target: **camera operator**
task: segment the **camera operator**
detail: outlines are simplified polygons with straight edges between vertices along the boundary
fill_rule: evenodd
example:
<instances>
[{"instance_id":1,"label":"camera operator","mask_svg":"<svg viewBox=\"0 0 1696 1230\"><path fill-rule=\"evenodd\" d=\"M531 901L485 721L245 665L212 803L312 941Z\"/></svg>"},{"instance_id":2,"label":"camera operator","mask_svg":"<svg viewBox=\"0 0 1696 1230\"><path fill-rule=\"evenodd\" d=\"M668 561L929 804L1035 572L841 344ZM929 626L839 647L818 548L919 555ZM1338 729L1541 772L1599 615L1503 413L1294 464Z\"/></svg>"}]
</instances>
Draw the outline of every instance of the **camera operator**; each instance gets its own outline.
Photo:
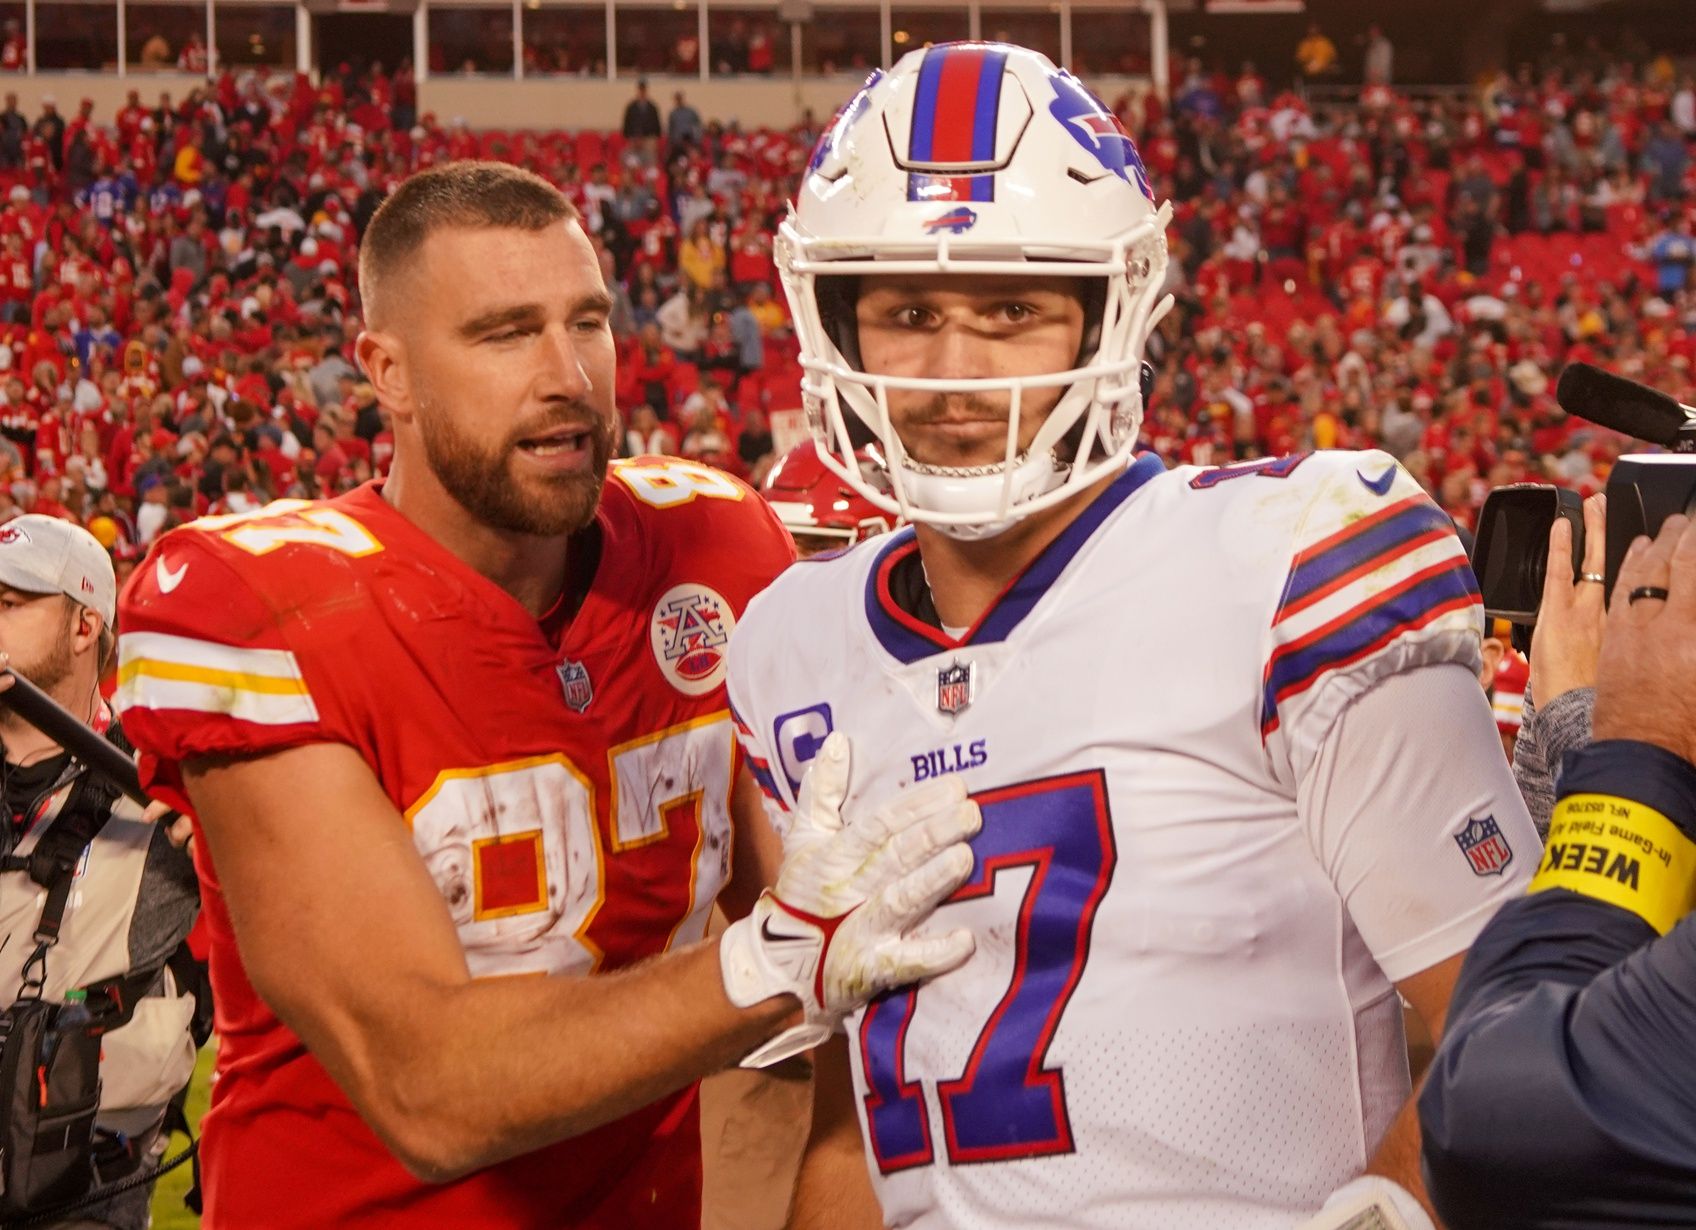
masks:
<instances>
[{"instance_id":1,"label":"camera operator","mask_svg":"<svg viewBox=\"0 0 1696 1230\"><path fill-rule=\"evenodd\" d=\"M1428 1189L1449 1230L1691 1225L1696 1216L1696 982L1696 925L1688 916L1696 897L1696 522L1674 515L1652 542L1639 537L1622 563L1597 656L1592 742L1563 761L1546 852L1527 896L1504 906L1475 942L1452 998L1446 1033L1419 1103Z\"/></svg>"},{"instance_id":2,"label":"camera operator","mask_svg":"<svg viewBox=\"0 0 1696 1230\"><path fill-rule=\"evenodd\" d=\"M1530 657L1530 681L1521 730L1514 751L1514 773L1539 835L1546 838L1555 801L1554 775L1567 753L1590 742L1595 675L1604 617L1605 495L1596 494L1583 501L1584 555L1580 578L1574 582L1572 528L1564 519L1556 519L1551 531L1547 566Z\"/></svg>"},{"instance_id":3,"label":"camera operator","mask_svg":"<svg viewBox=\"0 0 1696 1230\"><path fill-rule=\"evenodd\" d=\"M0 793L6 810L0 833L0 1003L12 1009L26 999L86 1004L95 1013L109 1006L116 987L120 1010L134 1009L127 1022L100 1037L100 1092L86 1172L73 1156L75 1197L150 1169L166 1149L166 1109L187 1085L195 1062L197 998L200 980L179 954L198 909L198 888L189 857L165 828L52 740L7 708L0 707ZM101 668L113 653L116 582L111 559L93 536L70 522L32 514L0 526L0 667L14 670L123 750L131 751L97 691ZM149 1223L150 1182L63 1215L54 1226L143 1230ZM38 880L29 855L61 852L70 878L56 943L38 945L52 889ZM65 1198L30 1202L9 1180L5 1196L12 1216L19 1201L58 1207ZM0 1121L8 1142L28 1136L14 1121ZM0 1087L0 1116L15 1093ZM15 683L8 672L0 675L0 694ZM46 1106L48 1077L42 1076L41 1102Z\"/></svg>"}]
</instances>

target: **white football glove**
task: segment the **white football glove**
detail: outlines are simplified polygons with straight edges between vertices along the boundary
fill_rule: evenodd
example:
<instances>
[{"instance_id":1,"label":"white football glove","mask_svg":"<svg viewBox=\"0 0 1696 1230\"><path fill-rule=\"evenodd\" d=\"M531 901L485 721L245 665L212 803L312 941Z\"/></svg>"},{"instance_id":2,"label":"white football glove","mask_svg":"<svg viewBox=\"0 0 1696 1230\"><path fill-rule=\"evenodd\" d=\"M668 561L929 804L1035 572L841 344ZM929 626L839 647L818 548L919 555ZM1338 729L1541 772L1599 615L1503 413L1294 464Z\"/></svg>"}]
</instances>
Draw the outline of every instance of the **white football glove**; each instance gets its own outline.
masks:
<instances>
[{"instance_id":1,"label":"white football glove","mask_svg":"<svg viewBox=\"0 0 1696 1230\"><path fill-rule=\"evenodd\" d=\"M1377 1175L1363 1175L1334 1192L1317 1216L1303 1223L1296 1230L1436 1230L1434 1223L1412 1194L1391 1180Z\"/></svg>"},{"instance_id":2,"label":"white football glove","mask_svg":"<svg viewBox=\"0 0 1696 1230\"><path fill-rule=\"evenodd\" d=\"M880 992L941 974L962 965L974 951L973 935L963 929L926 939L906 936L970 875L974 857L965 842L981 828L981 815L958 776L942 777L907 791L878 810L843 819L850 763L850 743L837 731L828 736L803 779L776 886L762 895L750 915L727 928L720 941L721 968L727 995L738 1007L750 1007L779 994L791 994L801 1001L805 1019L744 1057L743 1067L763 1067L826 1041L849 1013Z\"/></svg>"}]
</instances>

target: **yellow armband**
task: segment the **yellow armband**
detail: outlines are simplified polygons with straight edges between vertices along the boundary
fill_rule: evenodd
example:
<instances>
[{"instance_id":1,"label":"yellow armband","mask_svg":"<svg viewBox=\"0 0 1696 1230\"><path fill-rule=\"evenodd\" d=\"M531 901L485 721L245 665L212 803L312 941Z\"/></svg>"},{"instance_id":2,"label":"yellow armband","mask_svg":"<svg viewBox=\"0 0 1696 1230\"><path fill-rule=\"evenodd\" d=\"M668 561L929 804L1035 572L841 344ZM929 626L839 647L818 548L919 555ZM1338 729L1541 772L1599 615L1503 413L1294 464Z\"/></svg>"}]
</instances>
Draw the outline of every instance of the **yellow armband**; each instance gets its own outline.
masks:
<instances>
[{"instance_id":1,"label":"yellow armband","mask_svg":"<svg viewBox=\"0 0 1696 1230\"><path fill-rule=\"evenodd\" d=\"M1528 890L1533 893L1559 887L1617 906L1637 915L1664 936L1696 903L1696 845L1668 818L1652 808L1624 798L1599 794L1578 794L1561 799L1554 811L1542 860Z\"/></svg>"}]
</instances>

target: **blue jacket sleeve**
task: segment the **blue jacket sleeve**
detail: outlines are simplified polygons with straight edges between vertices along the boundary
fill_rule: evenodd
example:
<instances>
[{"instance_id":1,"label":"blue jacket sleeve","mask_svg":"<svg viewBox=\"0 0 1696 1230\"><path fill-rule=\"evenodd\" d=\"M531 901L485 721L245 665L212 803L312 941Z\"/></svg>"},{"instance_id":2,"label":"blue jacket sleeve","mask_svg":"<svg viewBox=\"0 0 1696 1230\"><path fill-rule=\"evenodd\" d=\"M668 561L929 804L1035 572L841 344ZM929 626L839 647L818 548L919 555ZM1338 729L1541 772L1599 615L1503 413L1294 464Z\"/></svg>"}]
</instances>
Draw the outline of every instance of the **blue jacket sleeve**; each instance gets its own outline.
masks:
<instances>
[{"instance_id":1,"label":"blue jacket sleeve","mask_svg":"<svg viewBox=\"0 0 1696 1230\"><path fill-rule=\"evenodd\" d=\"M1488 924L1471 950L1451 1000L1446 1033L1419 1100L1428 1190L1448 1230L1576 1230L1580 1227L1696 1226L1696 916L1688 917L1663 938L1631 911L1563 889L1549 889L1511 902ZM1674 821L1688 837L1696 832L1696 767L1646 743L1603 742L1570 755L1561 778L1561 793L1608 793L1646 804Z\"/></svg>"}]
</instances>

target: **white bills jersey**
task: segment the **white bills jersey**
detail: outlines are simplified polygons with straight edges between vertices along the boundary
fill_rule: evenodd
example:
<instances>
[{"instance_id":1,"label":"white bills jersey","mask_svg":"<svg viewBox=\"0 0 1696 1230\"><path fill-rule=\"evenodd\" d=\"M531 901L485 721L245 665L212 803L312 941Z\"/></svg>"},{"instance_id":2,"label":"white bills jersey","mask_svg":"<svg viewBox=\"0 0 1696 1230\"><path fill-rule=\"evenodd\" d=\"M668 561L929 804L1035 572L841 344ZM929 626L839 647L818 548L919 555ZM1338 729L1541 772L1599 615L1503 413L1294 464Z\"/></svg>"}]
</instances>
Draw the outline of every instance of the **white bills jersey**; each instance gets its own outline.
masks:
<instances>
[{"instance_id":1,"label":"white bills jersey","mask_svg":"<svg viewBox=\"0 0 1696 1230\"><path fill-rule=\"evenodd\" d=\"M731 644L730 691L739 732L780 826L824 734L840 729L853 740L848 815L933 775L960 771L984 813L972 877L925 927L974 931L977 952L959 971L871 1003L847 1027L868 1163L890 1226L1139 1230L1291 1227L1361 1169L1409 1092L1396 982L1462 952L1499 903L1518 892L1536 860L1535 835L1509 776L1476 675L1482 616L1472 575L1450 522L1385 453L1322 453L1221 469L1165 471L1154 457L1130 465L957 640L936 625L911 529L790 569L748 608ZM1367 703L1423 676L1449 713ZM1337 753L1353 712L1370 715L1370 728Z\"/></svg>"}]
</instances>

